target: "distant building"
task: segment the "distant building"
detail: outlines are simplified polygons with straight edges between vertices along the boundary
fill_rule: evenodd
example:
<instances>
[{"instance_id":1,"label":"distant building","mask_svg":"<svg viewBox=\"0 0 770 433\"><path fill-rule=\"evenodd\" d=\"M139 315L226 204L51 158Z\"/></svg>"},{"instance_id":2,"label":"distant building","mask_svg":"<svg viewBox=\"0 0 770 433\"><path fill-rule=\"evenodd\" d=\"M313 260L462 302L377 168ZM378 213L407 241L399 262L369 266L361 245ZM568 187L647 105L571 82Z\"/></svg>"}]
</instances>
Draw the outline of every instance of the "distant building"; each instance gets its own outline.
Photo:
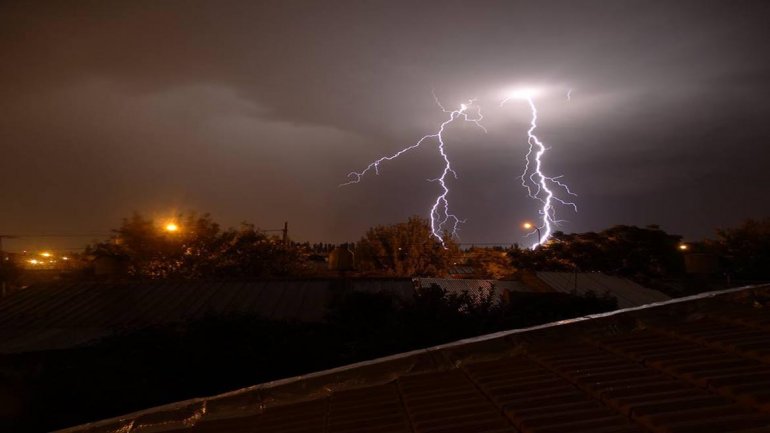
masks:
<instances>
[{"instance_id":1,"label":"distant building","mask_svg":"<svg viewBox=\"0 0 770 433\"><path fill-rule=\"evenodd\" d=\"M448 268L448 274L451 278L455 278L460 279L467 278L471 279L476 278L478 273L474 267L466 265L456 265Z\"/></svg>"},{"instance_id":2,"label":"distant building","mask_svg":"<svg viewBox=\"0 0 770 433\"><path fill-rule=\"evenodd\" d=\"M579 273L571 272L537 272L536 276L544 285L557 292L568 293L574 293L581 295L592 292L598 295L607 294L617 299L619 308L629 308L669 300L668 296L659 291L647 288L627 279L608 275L598 272Z\"/></svg>"},{"instance_id":3,"label":"distant building","mask_svg":"<svg viewBox=\"0 0 770 433\"><path fill-rule=\"evenodd\" d=\"M482 296L486 296L492 294L495 302L505 298L505 292L534 292L532 288L517 281L509 281L485 279L453 279L431 278L414 278L415 288L418 290L429 288L434 285L438 286L450 294L458 295L467 292L472 295L478 294Z\"/></svg>"},{"instance_id":4,"label":"distant building","mask_svg":"<svg viewBox=\"0 0 770 433\"><path fill-rule=\"evenodd\" d=\"M86 344L118 332L158 325L190 322L210 316L224 316L236 314L248 314L279 321L320 322L324 320L330 302L339 292L351 291L371 293L388 292L400 298L411 298L414 292L413 282L409 279L310 279L237 282L210 282L202 281L78 282L58 281L35 285L6 297L0 303L0 353L12 353L61 349Z\"/></svg>"}]
</instances>

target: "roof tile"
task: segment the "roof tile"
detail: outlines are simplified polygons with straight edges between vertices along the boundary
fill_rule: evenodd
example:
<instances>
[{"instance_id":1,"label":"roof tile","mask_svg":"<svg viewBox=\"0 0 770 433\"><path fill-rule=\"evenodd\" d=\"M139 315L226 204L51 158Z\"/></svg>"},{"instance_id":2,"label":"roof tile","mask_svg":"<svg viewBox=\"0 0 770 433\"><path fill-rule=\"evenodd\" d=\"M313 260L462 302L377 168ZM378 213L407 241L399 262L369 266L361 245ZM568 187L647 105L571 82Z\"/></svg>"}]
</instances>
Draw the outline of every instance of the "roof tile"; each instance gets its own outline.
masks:
<instances>
[{"instance_id":1,"label":"roof tile","mask_svg":"<svg viewBox=\"0 0 770 433\"><path fill-rule=\"evenodd\" d=\"M677 433L747 433L770 432L770 363L764 355L764 342L770 339L770 331L751 299L757 287L711 295L704 295L652 308L644 308L492 335L292 379L265 384L226 395L153 410L103 423L127 433L157 431L185 433L227 432L428 433L478 432L483 433L627 433L647 431ZM99 425L74 429L70 432L107 433ZM205 412L195 405L205 400ZM745 318L736 312L747 311Z\"/></svg>"}]
</instances>

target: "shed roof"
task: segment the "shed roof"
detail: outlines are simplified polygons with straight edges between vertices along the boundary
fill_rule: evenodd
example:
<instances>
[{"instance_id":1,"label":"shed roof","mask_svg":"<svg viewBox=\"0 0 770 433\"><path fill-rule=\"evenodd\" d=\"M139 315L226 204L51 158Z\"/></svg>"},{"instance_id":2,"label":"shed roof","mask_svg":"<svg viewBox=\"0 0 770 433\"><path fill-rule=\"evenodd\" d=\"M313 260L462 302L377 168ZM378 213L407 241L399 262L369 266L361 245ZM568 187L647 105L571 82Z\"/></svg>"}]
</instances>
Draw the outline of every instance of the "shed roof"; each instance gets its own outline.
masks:
<instances>
[{"instance_id":1,"label":"shed roof","mask_svg":"<svg viewBox=\"0 0 770 433\"><path fill-rule=\"evenodd\" d=\"M153 325L190 321L210 315L223 315L237 313L257 314L268 319L310 322L321 321L325 316L328 303L335 290L349 290L369 292L392 291L402 296L412 296L414 283L408 279L381 279L336 281L327 279L314 280L279 280L240 282L217 282L195 281L186 282L54 283L36 285L0 300L0 353L10 353L57 349L83 344L110 334L116 330L135 329Z\"/></svg>"},{"instance_id":2,"label":"shed roof","mask_svg":"<svg viewBox=\"0 0 770 433\"><path fill-rule=\"evenodd\" d=\"M555 291L566 293L575 292L579 294L584 294L591 291L599 295L606 293L616 298L620 308L628 308L668 300L668 296L659 291L647 288L627 279L608 275L598 272L583 273L563 272L537 272L536 276Z\"/></svg>"},{"instance_id":3,"label":"shed roof","mask_svg":"<svg viewBox=\"0 0 770 433\"><path fill-rule=\"evenodd\" d=\"M450 294L462 294L463 292L476 293L480 290L486 294L490 293L494 287L495 298L499 299L503 291L520 292L531 292L535 290L517 281L482 279L453 279L431 278L416 278L417 288L426 288L436 284Z\"/></svg>"},{"instance_id":4,"label":"shed roof","mask_svg":"<svg viewBox=\"0 0 770 433\"><path fill-rule=\"evenodd\" d=\"M573 432L626 433L647 431L676 433L729 432L770 432L770 286L757 286L712 293L525 329L508 331L252 387L217 396L190 400L61 431L70 433L231 432L392 432L441 433L464 432L491 433L514 432L551 433Z\"/></svg>"}]
</instances>

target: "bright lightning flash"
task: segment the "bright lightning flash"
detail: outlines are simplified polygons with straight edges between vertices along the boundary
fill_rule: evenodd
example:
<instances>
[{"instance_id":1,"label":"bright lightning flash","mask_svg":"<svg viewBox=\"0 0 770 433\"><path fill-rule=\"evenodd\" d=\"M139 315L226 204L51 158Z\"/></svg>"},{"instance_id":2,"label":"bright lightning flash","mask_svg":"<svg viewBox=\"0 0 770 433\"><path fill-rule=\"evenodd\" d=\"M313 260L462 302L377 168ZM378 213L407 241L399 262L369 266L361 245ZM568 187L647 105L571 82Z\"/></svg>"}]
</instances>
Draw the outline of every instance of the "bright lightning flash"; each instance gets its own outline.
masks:
<instances>
[{"instance_id":1,"label":"bright lightning flash","mask_svg":"<svg viewBox=\"0 0 770 433\"><path fill-rule=\"evenodd\" d=\"M447 126L458 119L473 123L485 132L487 131L480 122L483 118L480 108L472 99L465 104L461 104L458 110L446 110L434 94L435 102L443 112L449 115L448 119L443 122L435 133L423 136L414 144L403 149L389 156L383 157L369 164L366 168L359 172L350 172L347 176L349 181L339 186L344 186L360 182L366 173L374 170L375 174L379 175L379 167L381 163L392 160L411 150L418 148L426 141L433 139L437 142L439 152L444 162L444 169L438 178L427 180L439 183L442 192L436 197L430 212L431 228L433 236L443 244L445 240L442 234L449 232L450 236L455 236L459 225L463 221L450 212L448 198L450 191L447 182L447 177L451 174L455 179L458 177L452 166L446 151L444 139L444 133Z\"/></svg>"},{"instance_id":2,"label":"bright lightning flash","mask_svg":"<svg viewBox=\"0 0 770 433\"><path fill-rule=\"evenodd\" d=\"M543 173L543 158L548 149L534 133L537 126L537 110L533 99L541 92L537 89L531 88L522 88L513 92L501 102L501 106L511 99L517 99L526 101L530 107L531 113L530 127L527 132L529 149L525 157L525 169L520 177L522 185L527 191L528 196L541 202L543 207L538 211L543 219L539 229L543 230L540 240L532 245L533 249L545 243L552 233L553 227L558 225L561 221L556 218L556 213L554 202L571 207L577 212L577 207L575 203L565 201L557 196L554 191L557 187L570 195L576 196L567 185L558 180L564 176L549 177Z\"/></svg>"}]
</instances>

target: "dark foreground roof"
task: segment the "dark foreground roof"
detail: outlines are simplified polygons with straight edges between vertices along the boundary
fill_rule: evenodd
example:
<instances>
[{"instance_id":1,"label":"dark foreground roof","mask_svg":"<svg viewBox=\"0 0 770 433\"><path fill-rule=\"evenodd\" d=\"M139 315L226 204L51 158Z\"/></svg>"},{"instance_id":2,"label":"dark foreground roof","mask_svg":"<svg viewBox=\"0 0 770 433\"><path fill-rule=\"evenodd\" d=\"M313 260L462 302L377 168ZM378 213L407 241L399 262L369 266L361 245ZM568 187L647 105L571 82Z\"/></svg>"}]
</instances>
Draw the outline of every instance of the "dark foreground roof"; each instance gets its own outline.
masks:
<instances>
[{"instance_id":1,"label":"dark foreground roof","mask_svg":"<svg viewBox=\"0 0 770 433\"><path fill-rule=\"evenodd\" d=\"M509 331L299 377L259 385L215 397L195 399L71 429L66 432L115 433L292 432L448 433L459 432L494 433L512 432L537 433L593 432L598 433L664 432L675 433L740 432L749 433L770 432L770 285L711 293L649 306L550 324L529 329Z\"/></svg>"}]
</instances>

